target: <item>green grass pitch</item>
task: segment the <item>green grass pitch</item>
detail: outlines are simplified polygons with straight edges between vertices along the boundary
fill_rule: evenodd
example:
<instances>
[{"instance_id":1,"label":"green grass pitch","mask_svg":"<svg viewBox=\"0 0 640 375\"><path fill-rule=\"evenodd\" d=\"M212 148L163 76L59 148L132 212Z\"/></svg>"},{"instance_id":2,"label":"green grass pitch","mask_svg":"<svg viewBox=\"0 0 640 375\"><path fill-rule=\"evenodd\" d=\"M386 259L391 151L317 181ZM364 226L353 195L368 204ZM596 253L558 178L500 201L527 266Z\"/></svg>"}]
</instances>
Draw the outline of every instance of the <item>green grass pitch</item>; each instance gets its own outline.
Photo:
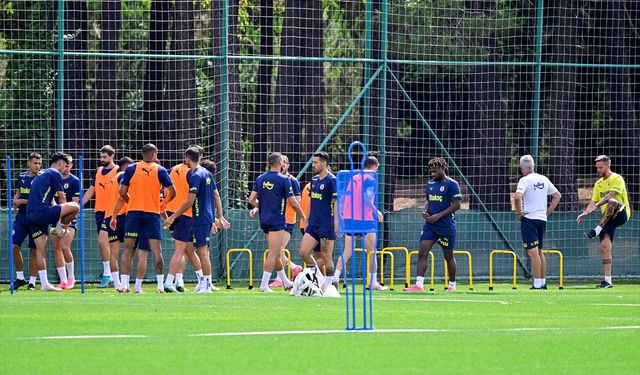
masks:
<instances>
[{"instance_id":1,"label":"green grass pitch","mask_svg":"<svg viewBox=\"0 0 640 375\"><path fill-rule=\"evenodd\" d=\"M618 284L610 290L595 290L591 284L568 284L564 290L531 291L522 283L516 291L506 284L498 284L491 293L486 284L475 285L475 292L464 292L464 285L455 293L444 292L412 294L396 291L374 292L374 332L334 332L345 328L345 299L290 297L282 291L266 295L238 287L208 295L190 293L169 295L153 294L154 285L145 285L146 295L120 295L90 287L84 296L78 290L60 293L44 293L21 290L11 297L5 284L0 295L0 373L5 374L247 374L262 373L285 374L425 374L496 373L511 374L640 374L640 284ZM301 333L282 331L311 331Z\"/></svg>"}]
</instances>

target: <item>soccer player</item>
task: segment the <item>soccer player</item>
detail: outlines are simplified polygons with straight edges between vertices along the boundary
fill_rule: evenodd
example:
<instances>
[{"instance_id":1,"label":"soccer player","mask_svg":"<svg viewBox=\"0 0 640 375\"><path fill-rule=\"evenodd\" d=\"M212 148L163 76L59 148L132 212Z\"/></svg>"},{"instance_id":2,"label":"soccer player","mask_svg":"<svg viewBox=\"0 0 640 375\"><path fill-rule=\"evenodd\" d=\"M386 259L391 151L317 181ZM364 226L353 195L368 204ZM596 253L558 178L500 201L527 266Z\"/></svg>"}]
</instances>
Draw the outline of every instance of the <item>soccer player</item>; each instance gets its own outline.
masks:
<instances>
[{"instance_id":1,"label":"soccer player","mask_svg":"<svg viewBox=\"0 0 640 375\"><path fill-rule=\"evenodd\" d=\"M55 225L52 235L63 236L68 235L68 226L79 211L79 205L74 202L66 202L62 179L62 173L71 161L68 155L57 151L52 157L49 168L40 172L32 182L30 194L27 205L27 216L29 223L30 233L36 245L36 261L40 280L43 291L59 291L62 290L48 283L45 256L49 231L49 225ZM60 204L51 206L54 195L58 196Z\"/></svg>"},{"instance_id":2,"label":"soccer player","mask_svg":"<svg viewBox=\"0 0 640 375\"><path fill-rule=\"evenodd\" d=\"M76 215L69 225L67 235L62 237L54 236L51 238L54 251L54 260L61 283L57 287L63 290L73 289L75 284L74 269L74 259L71 250L71 243L77 230L78 224L78 219ZM70 173L73 166L73 160L69 155L69 163L62 172L62 180L65 197L67 202L74 202L79 205L80 189L80 180L74 175ZM56 199L58 204L62 203Z\"/></svg>"},{"instance_id":3,"label":"soccer player","mask_svg":"<svg viewBox=\"0 0 640 375\"><path fill-rule=\"evenodd\" d=\"M325 269L325 281L322 287L323 290L332 284L334 269L332 257L334 242L338 231L337 218L334 214L336 210L337 184L336 178L329 170L329 155L323 151L314 154L312 164L313 172L317 174L312 179L310 191L310 201L308 221L301 243L300 254L302 258L313 271L318 266ZM311 256L312 250L317 253L318 262ZM320 247L320 252L316 252L318 243Z\"/></svg>"},{"instance_id":4,"label":"soccer player","mask_svg":"<svg viewBox=\"0 0 640 375\"><path fill-rule=\"evenodd\" d=\"M595 160L595 164L597 172L600 177L595 183L591 201L585 210L577 218L577 223L581 222L592 212L599 207L601 211L602 216L597 227L585 233L586 236L591 239L598 236L601 242L601 256L604 275L604 280L596 288L613 288L611 272L612 268L612 245L616 228L626 223L631 218L631 212L625 183L622 176L611 171L611 161L609 157L605 155L600 155Z\"/></svg>"},{"instance_id":5,"label":"soccer player","mask_svg":"<svg viewBox=\"0 0 640 375\"><path fill-rule=\"evenodd\" d=\"M28 170L20 174L18 180L17 189L12 202L13 208L18 210L14 220L12 240L14 261L16 269L16 279L14 282L14 289L18 289L22 286L27 285L29 290L34 290L37 277L36 254L36 246L30 234L28 221L26 213L28 200L30 193L32 180L36 177L42 166L42 157L37 153L29 153L27 164ZM22 244L28 236L29 254L29 268L30 278L28 284L25 279L24 272L24 263L21 251Z\"/></svg>"},{"instance_id":6,"label":"soccer player","mask_svg":"<svg viewBox=\"0 0 640 375\"><path fill-rule=\"evenodd\" d=\"M426 204L421 216L426 220L420 238L420 247L418 258L416 284L403 290L413 292L423 291L424 275L426 271L429 252L436 242L442 246L444 257L446 261L450 281L446 291L456 291L456 263L453 254L457 225L454 214L460 207L461 199L461 192L458 183L446 175L448 164L443 158L433 158L428 162L431 178L426 187Z\"/></svg>"},{"instance_id":7,"label":"soccer player","mask_svg":"<svg viewBox=\"0 0 640 375\"><path fill-rule=\"evenodd\" d=\"M352 177L352 181L347 186L348 191L354 190L354 198L353 203L354 211L352 214L352 201L350 195L346 195L342 205L343 211L341 214L344 220L363 220L362 213L364 203L364 220L370 221L377 220L382 223L384 215L375 207L375 196L377 193L377 187L372 174L364 174L364 179L361 174L357 174ZM344 265L346 266L352 254L352 244L355 239L348 232L345 237L343 256L344 258ZM373 270L372 275L371 286L373 290L387 290L387 288L379 284L377 280L377 268L376 257L372 255L371 269ZM365 237L365 248L368 254L373 253L376 245L376 233L367 233ZM364 164L365 171L377 172L379 165L378 160L372 156L368 156ZM339 257L334 275L334 284L339 284L340 276L343 265L342 257ZM367 196L363 199L359 199L363 194ZM376 213L375 219L374 212Z\"/></svg>"},{"instance_id":8,"label":"soccer player","mask_svg":"<svg viewBox=\"0 0 640 375\"><path fill-rule=\"evenodd\" d=\"M107 200L107 187L116 174L118 170L114 163L115 151L113 147L109 145L105 145L99 150L100 161L100 165L95 172L95 175L90 187L83 196L82 206L85 206L95 194L95 203L94 208L98 239L98 246L100 250L103 268L102 277L98 288L106 288L111 284L112 280L110 274L110 248L108 240L103 236L101 240L99 235L105 216Z\"/></svg>"},{"instance_id":9,"label":"soccer player","mask_svg":"<svg viewBox=\"0 0 640 375\"><path fill-rule=\"evenodd\" d=\"M290 204L297 213L304 218L304 214L300 208L298 201L294 194L290 178L282 174L283 158L282 154L275 152L268 157L269 171L259 176L256 180L249 198L249 204L259 209L260 225L266 236L269 250L266 261L260 287L260 292L272 292L268 285L272 273L275 267L278 277L287 291L293 285L286 275L282 261L281 252L285 237L286 229L286 221L284 213L286 203Z\"/></svg>"},{"instance_id":10,"label":"soccer player","mask_svg":"<svg viewBox=\"0 0 640 375\"><path fill-rule=\"evenodd\" d=\"M297 218L297 214L291 205L287 203L285 209L285 231L283 239L282 249L286 249L293 233ZM289 173L290 164L287 155L282 155L283 163L281 173L290 179L294 196L300 205L301 197L300 183L294 176ZM292 281L302 269L302 267L289 260L283 250L281 253L281 262L284 265L290 262ZM268 287L274 289L283 285L282 281L277 277ZM250 217L253 218L258 211L258 208L253 208L250 213Z\"/></svg>"},{"instance_id":11,"label":"soccer player","mask_svg":"<svg viewBox=\"0 0 640 375\"><path fill-rule=\"evenodd\" d=\"M98 237L98 242L108 242L110 250L110 275L116 292L124 291L121 285L121 279L118 262L120 253L120 245L124 240L124 230L126 222L126 218L127 206L119 193L119 187L124 177L124 172L128 166L135 162L129 157L122 157L118 163L118 172L107 183L106 193L105 216Z\"/></svg>"},{"instance_id":12,"label":"soccer player","mask_svg":"<svg viewBox=\"0 0 640 375\"><path fill-rule=\"evenodd\" d=\"M517 220L521 221L521 230L523 245L531 261L534 277L534 283L531 289L547 289L546 282L546 261L542 249L547 220L556 208L561 198L560 193L547 177L534 172L535 164L532 155L525 155L520 158L520 167L523 177L519 180L515 194L515 208ZM552 198L551 204L548 206L548 198L550 194Z\"/></svg>"},{"instance_id":13,"label":"soccer player","mask_svg":"<svg viewBox=\"0 0 640 375\"><path fill-rule=\"evenodd\" d=\"M192 208L188 207L181 215L177 217L169 228L174 241L174 253L171 259L169 267L169 272L164 286L165 292L184 292L183 269L185 263L184 258L186 256L191 260L195 272L199 281L203 278L202 267L199 257L196 253L193 245L192 216ZM170 202L166 206L167 215L169 216L178 211L181 205L188 199L189 191L189 184L187 180L187 175L190 170L189 165L183 162L173 167L170 172L170 177L174 184L176 192L176 197ZM176 285L174 289L173 284L174 276L176 279Z\"/></svg>"},{"instance_id":14,"label":"soccer player","mask_svg":"<svg viewBox=\"0 0 640 375\"><path fill-rule=\"evenodd\" d=\"M157 292L164 293L164 275L163 271L164 263L162 256L160 241L162 237L162 227L160 213L166 208L160 202L160 193L163 186L168 193L167 203L174 198L176 193L172 182L166 169L156 163L158 151L155 145L148 143L143 146L142 151L143 160L135 163L127 167L119 189L120 195L128 206L127 218L125 226L125 244L122 259L122 272L126 275L130 275L132 266L132 258L135 253L135 240L148 240L150 249L153 255L157 281ZM129 284L121 285L124 290L129 290Z\"/></svg>"},{"instance_id":15,"label":"soccer player","mask_svg":"<svg viewBox=\"0 0 640 375\"><path fill-rule=\"evenodd\" d=\"M187 198L182 204L179 209L166 219L164 224L165 228L169 228L175 221L179 217L190 208L192 208L192 241L197 250L202 266L203 277L199 281L199 288L198 293L211 293L211 264L208 245L210 238L210 233L217 233L217 228L214 224L214 192L216 189L212 174L200 165L200 151L195 147L189 147L184 153L185 158L184 163L190 167L187 173L187 179L189 183L189 193ZM165 290L169 286L171 290L174 285L165 285Z\"/></svg>"}]
</instances>

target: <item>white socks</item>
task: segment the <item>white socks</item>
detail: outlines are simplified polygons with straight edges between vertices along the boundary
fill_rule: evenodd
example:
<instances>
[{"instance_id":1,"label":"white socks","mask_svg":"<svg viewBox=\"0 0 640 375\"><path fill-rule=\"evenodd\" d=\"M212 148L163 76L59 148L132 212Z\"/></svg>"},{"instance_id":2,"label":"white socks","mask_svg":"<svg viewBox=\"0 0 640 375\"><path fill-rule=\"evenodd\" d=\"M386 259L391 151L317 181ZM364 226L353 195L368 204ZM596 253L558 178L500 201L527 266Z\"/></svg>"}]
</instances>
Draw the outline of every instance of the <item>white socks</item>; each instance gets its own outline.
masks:
<instances>
[{"instance_id":1,"label":"white socks","mask_svg":"<svg viewBox=\"0 0 640 375\"><path fill-rule=\"evenodd\" d=\"M162 275L157 275L157 288L159 289L163 289L164 291L164 274L160 274Z\"/></svg>"},{"instance_id":2,"label":"white socks","mask_svg":"<svg viewBox=\"0 0 640 375\"><path fill-rule=\"evenodd\" d=\"M37 278L34 276L30 276L29 280L29 284L31 284L35 286L36 284Z\"/></svg>"},{"instance_id":3,"label":"white socks","mask_svg":"<svg viewBox=\"0 0 640 375\"><path fill-rule=\"evenodd\" d=\"M422 288L424 288L424 277L422 276L417 276L416 279L416 285Z\"/></svg>"},{"instance_id":4,"label":"white socks","mask_svg":"<svg viewBox=\"0 0 640 375\"><path fill-rule=\"evenodd\" d=\"M57 270L61 283L66 283L67 279L67 274L66 269L63 265L62 267L57 267Z\"/></svg>"},{"instance_id":5,"label":"white socks","mask_svg":"<svg viewBox=\"0 0 640 375\"><path fill-rule=\"evenodd\" d=\"M173 285L174 279L175 278L174 275L168 274L166 280L166 284L171 285Z\"/></svg>"},{"instance_id":6,"label":"white socks","mask_svg":"<svg viewBox=\"0 0 640 375\"><path fill-rule=\"evenodd\" d=\"M604 279L607 283L612 284L612 276L604 276Z\"/></svg>"},{"instance_id":7,"label":"white socks","mask_svg":"<svg viewBox=\"0 0 640 375\"><path fill-rule=\"evenodd\" d=\"M271 276L272 272L270 272L264 271L263 274L260 286L260 290L264 290L268 288L269 281Z\"/></svg>"},{"instance_id":8,"label":"white socks","mask_svg":"<svg viewBox=\"0 0 640 375\"><path fill-rule=\"evenodd\" d=\"M16 274L16 278L20 280L24 280L24 272L22 271L17 271Z\"/></svg>"},{"instance_id":9,"label":"white socks","mask_svg":"<svg viewBox=\"0 0 640 375\"><path fill-rule=\"evenodd\" d=\"M176 273L175 278L176 285L178 285L183 286L184 284L183 278L183 274L181 273ZM167 279L168 281L168 278Z\"/></svg>"},{"instance_id":10,"label":"white socks","mask_svg":"<svg viewBox=\"0 0 640 375\"><path fill-rule=\"evenodd\" d=\"M335 270L334 272L333 279L338 281L338 284L340 280L341 270Z\"/></svg>"},{"instance_id":11,"label":"white socks","mask_svg":"<svg viewBox=\"0 0 640 375\"><path fill-rule=\"evenodd\" d=\"M601 232L603 228L599 225L594 228L596 235L599 235Z\"/></svg>"},{"instance_id":12,"label":"white socks","mask_svg":"<svg viewBox=\"0 0 640 375\"><path fill-rule=\"evenodd\" d=\"M140 279L136 278L135 281L135 291L139 291L141 290L142 282L143 284L143 279Z\"/></svg>"},{"instance_id":13,"label":"white socks","mask_svg":"<svg viewBox=\"0 0 640 375\"><path fill-rule=\"evenodd\" d=\"M50 285L48 281L47 275L47 271L46 270L45 270L38 271L38 272L42 288L43 287L48 286Z\"/></svg>"},{"instance_id":14,"label":"white socks","mask_svg":"<svg viewBox=\"0 0 640 375\"><path fill-rule=\"evenodd\" d=\"M287 276L283 268L283 270L277 271L277 276L282 282L284 287L287 288L291 287L292 285L291 281L287 278Z\"/></svg>"},{"instance_id":15,"label":"white socks","mask_svg":"<svg viewBox=\"0 0 640 375\"><path fill-rule=\"evenodd\" d=\"M111 272L111 277L114 284L114 289L118 290L119 289L122 287L120 281L119 272L117 271L115 272Z\"/></svg>"},{"instance_id":16,"label":"white socks","mask_svg":"<svg viewBox=\"0 0 640 375\"><path fill-rule=\"evenodd\" d=\"M535 279L534 277L534 288L541 288L544 284L544 279Z\"/></svg>"},{"instance_id":17,"label":"white socks","mask_svg":"<svg viewBox=\"0 0 640 375\"><path fill-rule=\"evenodd\" d=\"M121 284L121 288L124 289L129 289L130 285L129 286L129 281L130 275L121 274L120 276Z\"/></svg>"},{"instance_id":18,"label":"white socks","mask_svg":"<svg viewBox=\"0 0 640 375\"><path fill-rule=\"evenodd\" d=\"M103 267L103 276L108 276L110 273L110 262L108 261L102 261Z\"/></svg>"},{"instance_id":19,"label":"white socks","mask_svg":"<svg viewBox=\"0 0 640 375\"><path fill-rule=\"evenodd\" d=\"M66 264L67 274L68 278L75 279L74 272L74 262L73 260L70 262L64 264Z\"/></svg>"},{"instance_id":20,"label":"white socks","mask_svg":"<svg viewBox=\"0 0 640 375\"><path fill-rule=\"evenodd\" d=\"M456 282L454 281L449 281L448 286L450 287L448 288L455 289L456 289Z\"/></svg>"}]
</instances>

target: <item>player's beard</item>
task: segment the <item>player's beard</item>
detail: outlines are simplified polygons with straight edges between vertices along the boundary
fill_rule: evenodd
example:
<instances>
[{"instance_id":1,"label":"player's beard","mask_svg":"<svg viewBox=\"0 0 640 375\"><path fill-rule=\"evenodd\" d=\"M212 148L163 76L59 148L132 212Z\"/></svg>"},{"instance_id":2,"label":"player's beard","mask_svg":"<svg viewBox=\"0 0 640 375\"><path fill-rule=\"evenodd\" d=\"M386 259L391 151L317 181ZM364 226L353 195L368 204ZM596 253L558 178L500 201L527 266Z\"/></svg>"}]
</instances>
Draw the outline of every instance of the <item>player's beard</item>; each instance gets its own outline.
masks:
<instances>
[{"instance_id":1,"label":"player's beard","mask_svg":"<svg viewBox=\"0 0 640 375\"><path fill-rule=\"evenodd\" d=\"M101 167L106 167L110 164L109 162L105 162L101 160L99 163Z\"/></svg>"}]
</instances>

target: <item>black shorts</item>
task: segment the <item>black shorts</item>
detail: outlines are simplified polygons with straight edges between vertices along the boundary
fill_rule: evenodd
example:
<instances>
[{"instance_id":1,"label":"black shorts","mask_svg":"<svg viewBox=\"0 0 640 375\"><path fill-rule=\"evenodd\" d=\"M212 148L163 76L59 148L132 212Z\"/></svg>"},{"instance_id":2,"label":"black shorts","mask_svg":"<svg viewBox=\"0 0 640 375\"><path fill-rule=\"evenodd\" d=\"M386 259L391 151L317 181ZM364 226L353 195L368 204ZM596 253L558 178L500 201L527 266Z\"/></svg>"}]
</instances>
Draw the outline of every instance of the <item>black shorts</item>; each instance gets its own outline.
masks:
<instances>
[{"instance_id":1,"label":"black shorts","mask_svg":"<svg viewBox=\"0 0 640 375\"><path fill-rule=\"evenodd\" d=\"M599 235L598 235L601 241L604 239L604 234L609 234L610 239L613 243L616 228L626 223L628 220L626 209L624 209L618 213L612 218L608 221L602 229Z\"/></svg>"}]
</instances>

